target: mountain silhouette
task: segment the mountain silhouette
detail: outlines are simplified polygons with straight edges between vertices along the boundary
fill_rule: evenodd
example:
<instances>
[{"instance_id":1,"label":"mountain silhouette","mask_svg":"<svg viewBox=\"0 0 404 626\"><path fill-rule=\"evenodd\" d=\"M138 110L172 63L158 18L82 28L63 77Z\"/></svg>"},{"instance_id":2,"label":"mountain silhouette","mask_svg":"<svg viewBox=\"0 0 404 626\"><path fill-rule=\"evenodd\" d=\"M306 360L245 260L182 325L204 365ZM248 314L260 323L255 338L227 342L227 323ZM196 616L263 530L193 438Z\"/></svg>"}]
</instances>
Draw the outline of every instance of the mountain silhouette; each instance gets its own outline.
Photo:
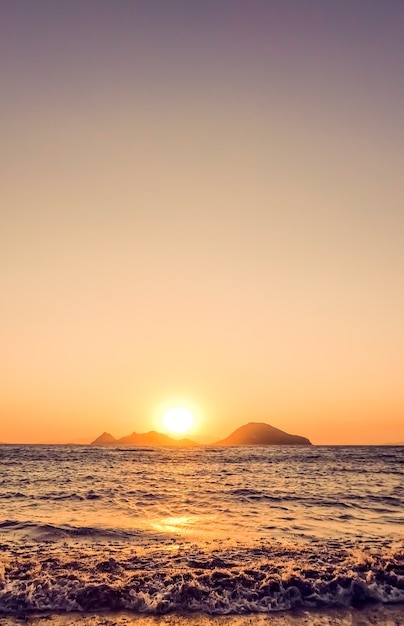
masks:
<instances>
[{"instance_id":1,"label":"mountain silhouette","mask_svg":"<svg viewBox=\"0 0 404 626\"><path fill-rule=\"evenodd\" d=\"M122 444L154 446L194 446L199 444L195 442L185 438L178 440L167 435L156 431L151 431L147 433L139 433L134 432L130 435L117 440L117 444Z\"/></svg>"},{"instance_id":2,"label":"mountain silhouette","mask_svg":"<svg viewBox=\"0 0 404 626\"><path fill-rule=\"evenodd\" d=\"M117 442L116 438L113 437L110 433L104 432L97 439L93 441L91 445L104 445L113 444Z\"/></svg>"},{"instance_id":3,"label":"mountain silhouette","mask_svg":"<svg viewBox=\"0 0 404 626\"><path fill-rule=\"evenodd\" d=\"M308 438L300 436L292 435L265 423L249 423L236 430L226 438L210 445L225 446L235 446L254 445L258 446L271 445L312 445ZM189 439L184 438L179 440L162 433L156 431L152 431L145 433L134 433L117 439L109 433L105 432L92 442L90 445L120 445L143 446L199 446L200 444Z\"/></svg>"},{"instance_id":4,"label":"mountain silhouette","mask_svg":"<svg viewBox=\"0 0 404 626\"><path fill-rule=\"evenodd\" d=\"M133 432L131 435L125 436L119 439L115 439L111 434L105 432L92 442L90 445L124 445L147 446L196 446L200 444L185 438L178 440L164 434L153 431L146 433L139 433Z\"/></svg>"},{"instance_id":5,"label":"mountain silhouette","mask_svg":"<svg viewBox=\"0 0 404 626\"><path fill-rule=\"evenodd\" d=\"M301 436L293 435L287 433L270 425L263 423L256 423L252 422L240 427L226 438L215 443L214 445L223 446L232 446L255 445L259 446L270 445L312 445L309 439Z\"/></svg>"}]
</instances>

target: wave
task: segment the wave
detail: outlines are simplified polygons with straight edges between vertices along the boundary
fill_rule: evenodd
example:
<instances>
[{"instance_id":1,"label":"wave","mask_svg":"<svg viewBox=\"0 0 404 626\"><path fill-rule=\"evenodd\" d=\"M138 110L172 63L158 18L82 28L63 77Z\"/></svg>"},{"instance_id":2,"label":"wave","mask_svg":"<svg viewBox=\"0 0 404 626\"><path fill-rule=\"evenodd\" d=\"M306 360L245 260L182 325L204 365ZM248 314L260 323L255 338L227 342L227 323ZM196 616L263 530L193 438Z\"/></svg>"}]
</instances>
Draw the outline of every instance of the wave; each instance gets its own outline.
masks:
<instances>
[{"instance_id":1,"label":"wave","mask_svg":"<svg viewBox=\"0 0 404 626\"><path fill-rule=\"evenodd\" d=\"M13 556L0 569L0 612L10 615L44 611L49 612L121 610L152 614L200 612L213 615L267 613L283 610L341 607L361 607L369 603L394 604L404 602L404 552L395 552L382 556L360 551L349 553L340 549L333 552L329 549L324 557L324 546L315 551L307 549L299 553L290 546L276 549L258 548L243 552L179 552L169 554L161 550L149 553L127 553L123 550L116 551L114 556L101 558L99 553L79 552L77 547L68 554L64 551L41 551L30 559Z\"/></svg>"},{"instance_id":2,"label":"wave","mask_svg":"<svg viewBox=\"0 0 404 626\"><path fill-rule=\"evenodd\" d=\"M0 523L0 531L16 534L28 536L34 539L45 539L48 541L59 541L64 538L81 538L98 539L102 538L107 539L121 539L132 538L138 535L139 531L134 530L116 529L107 529L95 527L75 526L67 524L61 525L56 525L48 523L38 523L23 521L5 520Z\"/></svg>"},{"instance_id":3,"label":"wave","mask_svg":"<svg viewBox=\"0 0 404 626\"><path fill-rule=\"evenodd\" d=\"M70 500L75 501L92 500L101 499L104 497L100 494L95 492L91 488L90 490L82 494L75 493L51 492L40 495L31 493L28 493L8 491L0 493L0 499L13 500L19 500L23 499L32 500L55 501Z\"/></svg>"},{"instance_id":4,"label":"wave","mask_svg":"<svg viewBox=\"0 0 404 626\"><path fill-rule=\"evenodd\" d=\"M340 508L348 508L371 509L380 511L371 505L383 505L383 511L388 507L402 508L402 498L388 495L367 495L356 494L340 493L333 499L328 499L323 496L315 495L306 495L298 493L289 494L285 493L274 495L261 490L246 488L239 488L224 492L227 495L234 496L241 502L259 500L273 502L303 503L308 506ZM400 496L402 487L398 486L394 489Z\"/></svg>"}]
</instances>

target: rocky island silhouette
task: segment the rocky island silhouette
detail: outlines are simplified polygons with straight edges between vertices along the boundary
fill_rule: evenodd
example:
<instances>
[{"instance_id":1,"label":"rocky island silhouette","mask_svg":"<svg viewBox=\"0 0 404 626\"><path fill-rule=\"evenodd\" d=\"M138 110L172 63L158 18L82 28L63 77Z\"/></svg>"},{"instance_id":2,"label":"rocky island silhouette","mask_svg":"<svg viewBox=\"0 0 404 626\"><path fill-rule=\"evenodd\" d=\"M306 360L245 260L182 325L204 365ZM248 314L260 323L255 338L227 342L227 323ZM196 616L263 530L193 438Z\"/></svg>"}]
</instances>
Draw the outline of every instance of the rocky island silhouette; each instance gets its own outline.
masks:
<instances>
[{"instance_id":1,"label":"rocky island silhouette","mask_svg":"<svg viewBox=\"0 0 404 626\"><path fill-rule=\"evenodd\" d=\"M277 428L265 423L261 423L251 422L237 429L225 439L219 441L214 445L223 446L235 446L256 445L260 446L269 445L312 445L308 438L301 436L289 434Z\"/></svg>"},{"instance_id":2,"label":"rocky island silhouette","mask_svg":"<svg viewBox=\"0 0 404 626\"><path fill-rule=\"evenodd\" d=\"M278 445L312 445L309 439L302 436L289 434L268 424L251 422L238 428L226 438L209 445L220 446L255 446ZM117 439L109 433L105 432L92 442L91 445L123 445L146 446L197 446L201 444L186 438L180 439L175 439L165 434L154 431L146 433L138 433L134 432L130 435Z\"/></svg>"}]
</instances>

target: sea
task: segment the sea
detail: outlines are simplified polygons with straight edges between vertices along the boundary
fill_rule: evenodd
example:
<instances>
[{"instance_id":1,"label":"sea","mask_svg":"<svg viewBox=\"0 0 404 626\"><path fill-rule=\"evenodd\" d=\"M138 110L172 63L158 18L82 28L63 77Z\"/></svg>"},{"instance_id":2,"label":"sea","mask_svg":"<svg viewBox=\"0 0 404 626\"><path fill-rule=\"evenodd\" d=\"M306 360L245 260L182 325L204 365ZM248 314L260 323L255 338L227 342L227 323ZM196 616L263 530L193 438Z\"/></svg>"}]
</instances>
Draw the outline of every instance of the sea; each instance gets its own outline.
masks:
<instances>
[{"instance_id":1,"label":"sea","mask_svg":"<svg viewBox=\"0 0 404 626\"><path fill-rule=\"evenodd\" d=\"M81 619L98 613L139 616L199 616L199 623L209 616L246 616L252 619L281 612L293 614L348 608L355 611L367 606L392 606L404 619L404 447L339 447L305 446L156 448L35 445L1 445L0 450L0 617L3 621L40 616L78 615Z\"/></svg>"}]
</instances>

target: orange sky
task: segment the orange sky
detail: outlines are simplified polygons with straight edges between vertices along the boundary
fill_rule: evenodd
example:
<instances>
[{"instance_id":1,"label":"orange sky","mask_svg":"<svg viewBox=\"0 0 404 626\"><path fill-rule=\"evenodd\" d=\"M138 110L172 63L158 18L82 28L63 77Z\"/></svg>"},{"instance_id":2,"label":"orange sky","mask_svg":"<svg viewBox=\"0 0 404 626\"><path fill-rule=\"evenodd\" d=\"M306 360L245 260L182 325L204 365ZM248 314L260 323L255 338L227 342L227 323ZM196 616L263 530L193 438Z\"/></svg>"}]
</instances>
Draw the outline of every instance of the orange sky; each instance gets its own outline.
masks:
<instances>
[{"instance_id":1,"label":"orange sky","mask_svg":"<svg viewBox=\"0 0 404 626\"><path fill-rule=\"evenodd\" d=\"M404 50L396 2L384 6L382 21L375 3L364 3L362 18L348 6L318 11L292 2L289 10L254 0L248 5L206 2L186 12L183 3L153 3L154 10L141 3L64 4L64 10L21 2L0 7L0 43L2 84L9 87L2 102L1 193L0 236L1 321L0 332L0 440L8 442L90 441L105 429L117 436L156 428L159 407L172 398L201 408L196 437L217 440L247 421L264 421L318 443L386 443L404 440L404 318L403 87L400 79Z\"/></svg>"}]
</instances>

